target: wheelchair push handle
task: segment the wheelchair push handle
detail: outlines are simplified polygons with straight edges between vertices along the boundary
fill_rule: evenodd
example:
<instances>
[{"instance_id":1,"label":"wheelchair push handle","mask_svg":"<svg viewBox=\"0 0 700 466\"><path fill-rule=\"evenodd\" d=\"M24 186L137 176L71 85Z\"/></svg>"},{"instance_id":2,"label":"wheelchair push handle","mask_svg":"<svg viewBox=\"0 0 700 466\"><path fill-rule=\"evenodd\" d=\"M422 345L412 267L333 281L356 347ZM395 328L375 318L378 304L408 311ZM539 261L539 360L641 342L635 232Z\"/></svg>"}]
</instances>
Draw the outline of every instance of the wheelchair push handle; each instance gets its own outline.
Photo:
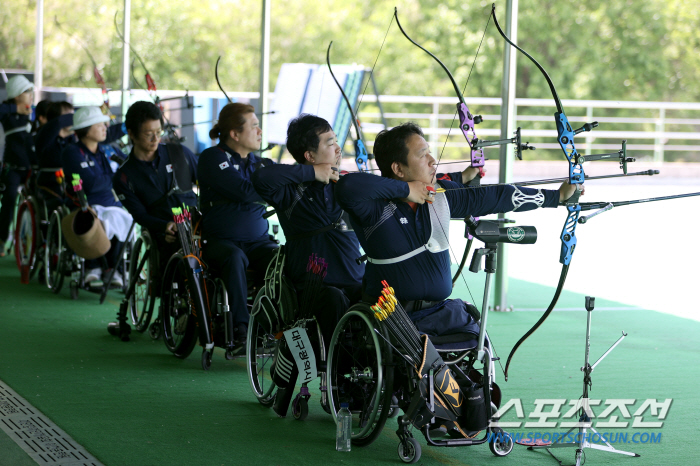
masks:
<instances>
[{"instance_id":1,"label":"wheelchair push handle","mask_svg":"<svg viewBox=\"0 0 700 466\"><path fill-rule=\"evenodd\" d=\"M486 220L476 220L471 217L465 221L469 229L469 233L481 241L488 244L499 243L526 244L534 244L537 239L537 231L535 226L522 226L500 227L499 223Z\"/></svg>"}]
</instances>

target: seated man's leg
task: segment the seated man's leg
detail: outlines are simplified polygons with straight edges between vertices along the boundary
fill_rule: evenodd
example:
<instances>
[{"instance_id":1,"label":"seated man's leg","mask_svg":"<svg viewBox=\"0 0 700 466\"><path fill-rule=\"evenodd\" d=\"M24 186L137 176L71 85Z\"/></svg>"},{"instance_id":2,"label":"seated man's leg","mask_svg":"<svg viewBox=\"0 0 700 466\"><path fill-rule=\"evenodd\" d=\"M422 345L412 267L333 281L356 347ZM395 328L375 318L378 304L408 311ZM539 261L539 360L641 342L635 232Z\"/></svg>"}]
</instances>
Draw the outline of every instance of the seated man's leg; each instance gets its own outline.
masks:
<instances>
[{"instance_id":1,"label":"seated man's leg","mask_svg":"<svg viewBox=\"0 0 700 466\"><path fill-rule=\"evenodd\" d=\"M351 303L344 291L335 287L323 285L319 290L314 291L314 296L305 295L305 289L300 292L300 305L309 304L309 309L301 309L301 313L307 313L315 316L324 339L326 349L328 349L328 345L336 326L340 319L350 307Z\"/></svg>"},{"instance_id":2,"label":"seated man's leg","mask_svg":"<svg viewBox=\"0 0 700 466\"><path fill-rule=\"evenodd\" d=\"M203 249L203 256L206 263L216 270L215 274L222 279L227 289L229 301L231 323L234 330L234 338L239 349L244 347L247 331L247 326L249 319L249 312L247 306L247 289L246 272L249 262L245 253L231 241L215 239L209 239Z\"/></svg>"},{"instance_id":3,"label":"seated man's leg","mask_svg":"<svg viewBox=\"0 0 700 466\"><path fill-rule=\"evenodd\" d=\"M244 248L249 261L249 269L253 270L253 278L257 286L262 285L268 265L276 253L279 246L277 243L267 240L254 243L247 243Z\"/></svg>"}]
</instances>

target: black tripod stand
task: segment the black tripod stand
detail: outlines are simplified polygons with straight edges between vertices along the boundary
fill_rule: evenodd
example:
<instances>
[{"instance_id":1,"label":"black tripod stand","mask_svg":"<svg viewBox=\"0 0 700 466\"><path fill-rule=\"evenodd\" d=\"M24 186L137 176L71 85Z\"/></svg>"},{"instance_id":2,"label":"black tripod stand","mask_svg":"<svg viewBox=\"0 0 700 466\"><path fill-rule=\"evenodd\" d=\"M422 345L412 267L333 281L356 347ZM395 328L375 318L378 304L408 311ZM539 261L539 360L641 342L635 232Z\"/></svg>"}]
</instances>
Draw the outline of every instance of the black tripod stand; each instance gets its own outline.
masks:
<instances>
[{"instance_id":1,"label":"black tripod stand","mask_svg":"<svg viewBox=\"0 0 700 466\"><path fill-rule=\"evenodd\" d=\"M579 421L576 426L568 430L561 438L576 438L575 442L568 442L558 441L548 445L540 445L527 447L531 450L544 449L562 464L551 452L550 448L576 448L576 466L581 466L581 462L584 448L588 448L635 457L639 457L639 454L618 450L613 447L610 443L593 428L590 415L591 411L589 403L589 389L592 383L591 373L595 368L627 335L624 331L621 336L593 365L589 364L591 316L595 301L595 297L586 296L585 305L587 312L587 321L585 355L585 363L581 369L584 373L584 382ZM601 439L606 444L591 443L588 439L594 436ZM578 435L573 437L569 434L578 428Z\"/></svg>"}]
</instances>

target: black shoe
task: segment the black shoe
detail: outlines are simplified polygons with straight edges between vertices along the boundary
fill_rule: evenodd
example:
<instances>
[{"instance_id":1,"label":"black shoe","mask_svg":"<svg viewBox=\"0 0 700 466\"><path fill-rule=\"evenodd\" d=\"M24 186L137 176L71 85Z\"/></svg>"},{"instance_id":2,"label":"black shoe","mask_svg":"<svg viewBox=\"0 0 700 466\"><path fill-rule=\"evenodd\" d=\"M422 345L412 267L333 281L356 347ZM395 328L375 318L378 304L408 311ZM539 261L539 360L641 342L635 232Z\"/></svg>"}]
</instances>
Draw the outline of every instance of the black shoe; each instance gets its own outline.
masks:
<instances>
[{"instance_id":1,"label":"black shoe","mask_svg":"<svg viewBox=\"0 0 700 466\"><path fill-rule=\"evenodd\" d=\"M432 424L429 429L429 435L431 439L434 439L441 438L447 435L448 433L446 426L442 425Z\"/></svg>"},{"instance_id":2,"label":"black shoe","mask_svg":"<svg viewBox=\"0 0 700 466\"><path fill-rule=\"evenodd\" d=\"M234 329L233 335L234 341L234 345L230 352L233 354L238 354L245 350L246 345L247 341L247 327L244 323L239 323Z\"/></svg>"},{"instance_id":3,"label":"black shoe","mask_svg":"<svg viewBox=\"0 0 700 466\"><path fill-rule=\"evenodd\" d=\"M278 416L282 418L286 417L287 412L293 396L294 392L294 387L278 388L273 406L273 409Z\"/></svg>"}]
</instances>

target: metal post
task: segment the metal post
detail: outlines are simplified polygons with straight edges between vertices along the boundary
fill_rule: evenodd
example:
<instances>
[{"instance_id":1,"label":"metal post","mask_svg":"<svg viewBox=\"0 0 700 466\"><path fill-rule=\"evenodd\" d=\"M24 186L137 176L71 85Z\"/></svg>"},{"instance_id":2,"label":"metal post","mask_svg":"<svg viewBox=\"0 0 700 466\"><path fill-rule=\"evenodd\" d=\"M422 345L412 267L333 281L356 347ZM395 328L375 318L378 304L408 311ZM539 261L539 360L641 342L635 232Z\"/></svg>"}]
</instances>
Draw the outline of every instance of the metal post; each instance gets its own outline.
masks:
<instances>
[{"instance_id":1,"label":"metal post","mask_svg":"<svg viewBox=\"0 0 700 466\"><path fill-rule=\"evenodd\" d=\"M509 44L504 43L504 60L502 86L501 125L501 139L511 138L515 127L516 112L515 99L516 87L515 83L516 77L516 52ZM506 310L507 306L508 278L508 249L506 244L502 244L497 258L497 268L495 276L494 310ZM512 180L513 149L508 145L501 145L499 157L500 162L499 183L505 183ZM517 28L518 0L506 0L506 34L517 44ZM499 218L505 218L504 214L499 214Z\"/></svg>"},{"instance_id":2,"label":"metal post","mask_svg":"<svg viewBox=\"0 0 700 466\"><path fill-rule=\"evenodd\" d=\"M261 116L260 121L262 132L261 148L267 146L267 126L269 106L269 66L270 44L270 34L271 0L262 0L261 35L261 47L260 78L259 105Z\"/></svg>"},{"instance_id":3,"label":"metal post","mask_svg":"<svg viewBox=\"0 0 700 466\"><path fill-rule=\"evenodd\" d=\"M595 138L593 131L589 131L585 133L585 155L591 155L592 147L593 142ZM589 122L593 121L593 106L588 106L586 110L586 121Z\"/></svg>"},{"instance_id":4,"label":"metal post","mask_svg":"<svg viewBox=\"0 0 700 466\"><path fill-rule=\"evenodd\" d=\"M37 0L37 22L36 27L35 50L34 90L34 103L37 104L41 99L41 92L43 85L43 34L44 12L44 0Z\"/></svg>"},{"instance_id":5,"label":"metal post","mask_svg":"<svg viewBox=\"0 0 700 466\"><path fill-rule=\"evenodd\" d=\"M654 162L662 163L664 160L664 140L660 137L655 138ZM659 118L656 123L656 132L661 133L665 131L665 109L661 108L659 111Z\"/></svg>"},{"instance_id":6,"label":"metal post","mask_svg":"<svg viewBox=\"0 0 700 466\"><path fill-rule=\"evenodd\" d=\"M122 62L121 98L121 118L123 123L129 104L129 100L126 92L130 89L130 50L129 46L130 38L130 20L131 0L124 0L123 29L123 36L124 38L122 46L123 47Z\"/></svg>"},{"instance_id":7,"label":"metal post","mask_svg":"<svg viewBox=\"0 0 700 466\"><path fill-rule=\"evenodd\" d=\"M434 157L437 157L441 154L438 154L438 139L437 130L439 126L439 103L435 102L432 105L432 113L430 116L430 125L431 133L429 137L430 149Z\"/></svg>"}]
</instances>

